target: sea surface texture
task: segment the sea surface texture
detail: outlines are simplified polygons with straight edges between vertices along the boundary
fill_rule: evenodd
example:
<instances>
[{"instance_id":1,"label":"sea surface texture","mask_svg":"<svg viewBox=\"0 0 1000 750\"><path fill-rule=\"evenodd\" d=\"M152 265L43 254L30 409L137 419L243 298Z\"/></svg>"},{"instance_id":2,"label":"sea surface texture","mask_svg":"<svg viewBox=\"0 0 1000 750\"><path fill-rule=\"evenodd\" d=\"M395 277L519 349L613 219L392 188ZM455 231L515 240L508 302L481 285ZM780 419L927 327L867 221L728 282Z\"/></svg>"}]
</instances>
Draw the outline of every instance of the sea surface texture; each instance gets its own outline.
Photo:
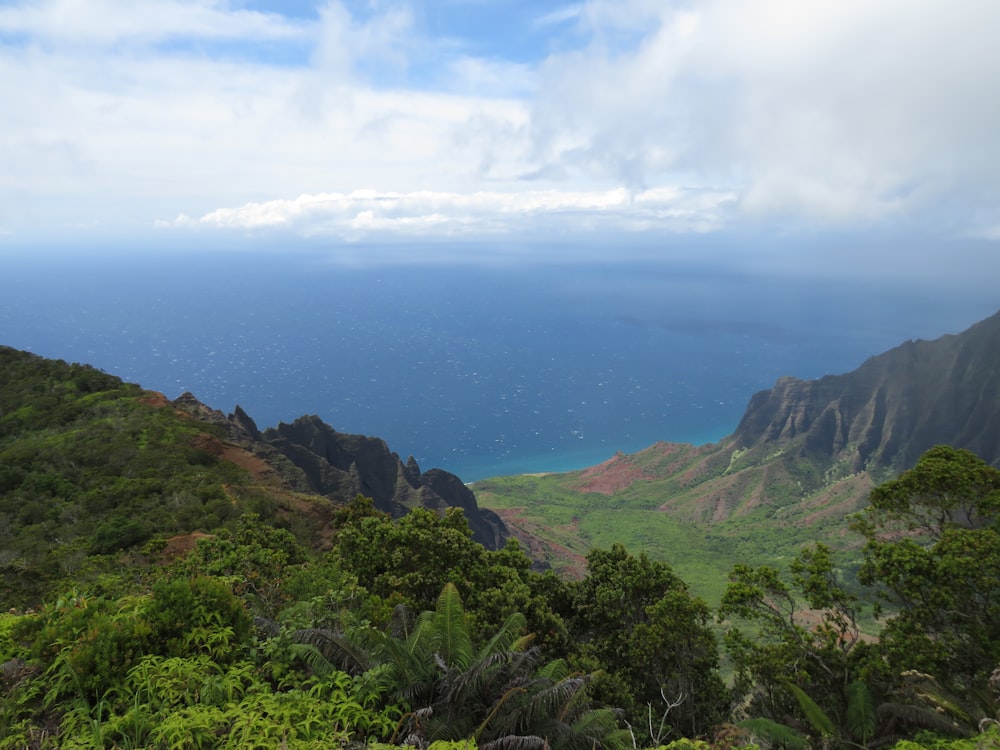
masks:
<instances>
[{"instance_id":1,"label":"sea surface texture","mask_svg":"<svg viewBox=\"0 0 1000 750\"><path fill-rule=\"evenodd\" d=\"M257 253L249 256L223 253L118 256L100 259L6 259L0 310L0 344L95 366L173 398L186 391L223 412L240 405L263 427L315 413L338 430L380 436L405 459L412 454L423 468L442 467L470 481L497 474L568 470L600 462L618 451L632 452L659 440L709 443L733 431L751 395L785 374L807 379L852 370L865 359L911 338L932 338L962 329L995 311L989 299L939 300L931 287L902 287L887 280L867 282L728 272L692 264L600 262L477 266L471 264L348 266L329 262L323 253Z\"/></svg>"}]
</instances>

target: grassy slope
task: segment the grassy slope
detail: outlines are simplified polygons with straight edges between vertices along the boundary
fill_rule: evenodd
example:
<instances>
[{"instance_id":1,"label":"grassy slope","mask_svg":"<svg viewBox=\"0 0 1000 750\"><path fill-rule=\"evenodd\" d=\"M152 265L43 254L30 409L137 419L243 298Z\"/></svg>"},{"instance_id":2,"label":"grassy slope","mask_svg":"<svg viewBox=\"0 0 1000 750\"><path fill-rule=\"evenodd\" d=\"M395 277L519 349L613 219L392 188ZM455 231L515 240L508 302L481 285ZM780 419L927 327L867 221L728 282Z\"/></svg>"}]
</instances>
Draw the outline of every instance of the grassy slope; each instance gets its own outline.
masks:
<instances>
[{"instance_id":1,"label":"grassy slope","mask_svg":"<svg viewBox=\"0 0 1000 750\"><path fill-rule=\"evenodd\" d=\"M718 605L733 563L774 564L782 569L801 546L820 540L836 549L844 567L855 564L859 540L848 528L847 515L859 507L872 483L865 474L838 481L820 482L818 489L803 491L798 477L810 470L808 466L782 461L778 454L748 463L724 443L703 447L660 444L630 456L619 456L593 469L569 473L490 478L473 485L480 506L498 511L537 559L543 559L559 572L579 576L589 549L620 543L634 553L644 552L652 558L669 562L694 591L713 605Z\"/></svg>"},{"instance_id":2,"label":"grassy slope","mask_svg":"<svg viewBox=\"0 0 1000 750\"><path fill-rule=\"evenodd\" d=\"M208 532L251 510L308 538L324 503L283 489L275 479L254 474L255 457L225 442L223 429L175 411L163 397L86 366L45 359L0 346L0 546L0 599L5 607L32 604L52 588L117 566L121 551L145 542L196 530Z\"/></svg>"},{"instance_id":3,"label":"grassy slope","mask_svg":"<svg viewBox=\"0 0 1000 750\"><path fill-rule=\"evenodd\" d=\"M682 521L660 511L649 499L617 497L573 490L579 472L528 477L501 477L477 482L474 487L480 505L497 511L516 532L525 532L536 539L527 543L534 556L542 558L558 572L574 576L582 573L585 555L593 548L606 548L617 542L623 543L634 555L643 552L655 559L666 560L695 591L711 603L717 603L723 591L727 574L735 559L729 553L723 540L689 522ZM638 488L633 494L649 494Z\"/></svg>"}]
</instances>

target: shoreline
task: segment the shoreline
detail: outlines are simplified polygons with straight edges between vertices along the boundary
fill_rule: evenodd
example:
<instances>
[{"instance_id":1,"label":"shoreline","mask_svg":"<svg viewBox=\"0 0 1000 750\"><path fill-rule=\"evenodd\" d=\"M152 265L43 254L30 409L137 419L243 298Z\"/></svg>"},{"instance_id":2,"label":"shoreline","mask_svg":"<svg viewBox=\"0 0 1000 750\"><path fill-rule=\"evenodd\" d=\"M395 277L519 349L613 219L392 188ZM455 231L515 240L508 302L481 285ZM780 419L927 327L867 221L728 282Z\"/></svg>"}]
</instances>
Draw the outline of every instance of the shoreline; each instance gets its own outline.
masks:
<instances>
[{"instance_id":1,"label":"shoreline","mask_svg":"<svg viewBox=\"0 0 1000 750\"><path fill-rule=\"evenodd\" d=\"M497 477L520 476L543 476L553 474L564 474L587 469L600 464L619 454L632 455L647 449L660 442L679 444L688 444L698 446L718 442L732 433L734 427L719 435L719 430L692 436L688 439L663 439L653 440L636 447L629 446L622 449L592 450L565 453L558 455L526 457L521 460L509 462L508 468L494 464L476 464L469 462L466 469L444 466L438 467L456 475L468 486L481 481Z\"/></svg>"}]
</instances>

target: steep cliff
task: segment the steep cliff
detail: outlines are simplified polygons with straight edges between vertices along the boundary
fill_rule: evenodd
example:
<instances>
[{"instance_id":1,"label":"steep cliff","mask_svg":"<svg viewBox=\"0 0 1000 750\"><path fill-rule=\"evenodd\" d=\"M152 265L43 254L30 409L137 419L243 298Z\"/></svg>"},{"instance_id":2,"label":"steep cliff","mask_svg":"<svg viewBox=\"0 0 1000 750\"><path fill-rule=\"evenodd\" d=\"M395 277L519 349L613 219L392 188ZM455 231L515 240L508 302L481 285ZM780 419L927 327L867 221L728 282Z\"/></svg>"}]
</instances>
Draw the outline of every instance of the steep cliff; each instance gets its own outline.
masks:
<instances>
[{"instance_id":1,"label":"steep cliff","mask_svg":"<svg viewBox=\"0 0 1000 750\"><path fill-rule=\"evenodd\" d=\"M735 432L716 443L699 446L659 443L635 454L618 454L602 464L578 472L490 480L474 485L481 503L499 510L511 531L532 554L560 570L580 574L581 556L596 544L618 543L666 556L693 579L712 566L754 559L774 563L794 553L800 544L821 540L833 546L858 546L862 539L848 530L848 516L865 505L872 487L910 468L930 448L941 443L969 450L1000 468L1000 312L960 333L928 341L910 341L868 360L852 372L807 381L791 377L780 378L772 388L753 395Z\"/></svg>"},{"instance_id":2,"label":"steep cliff","mask_svg":"<svg viewBox=\"0 0 1000 750\"><path fill-rule=\"evenodd\" d=\"M500 548L508 536L506 528L495 512L479 509L474 495L458 477L437 468L423 473L411 455L405 464L380 438L340 433L315 416L303 416L289 424L282 423L263 432L262 439L302 472L311 491L345 502L359 494L371 497L378 508L398 518L416 506L441 511L451 506L462 508L475 539L489 548Z\"/></svg>"},{"instance_id":3,"label":"steep cliff","mask_svg":"<svg viewBox=\"0 0 1000 750\"><path fill-rule=\"evenodd\" d=\"M474 495L457 476L437 468L422 472L412 455L405 464L380 438L338 432L315 416L303 416L290 423L260 431L252 418L238 406L228 416L203 404L188 392L172 402L173 406L199 419L225 428L229 442L252 453L278 473L288 487L297 491L316 493L345 504L359 494L372 498L377 508L398 518L417 506L441 512L450 507L461 507L476 541L491 549L499 549L507 539L508 531L502 520L492 511L479 508Z\"/></svg>"},{"instance_id":4,"label":"steep cliff","mask_svg":"<svg viewBox=\"0 0 1000 750\"><path fill-rule=\"evenodd\" d=\"M837 518L862 506L872 486L913 466L922 453L939 443L970 450L995 466L1000 464L1000 312L960 333L943 336L933 341L910 341L869 359L854 371L809 381L784 376L770 389L754 394L734 434L705 450L686 471L687 481L663 505L703 521L746 515L762 508L784 508L783 514L808 523L822 517Z\"/></svg>"},{"instance_id":5,"label":"steep cliff","mask_svg":"<svg viewBox=\"0 0 1000 750\"><path fill-rule=\"evenodd\" d=\"M786 454L836 462L851 473L874 468L897 471L911 467L922 453L939 442L970 450L994 465L1000 465L1000 334L1000 312L957 335L947 335L933 341L911 341L872 358L850 373L808 381L782 377L772 389L754 395L735 433L736 447L754 452L771 451L779 444Z\"/></svg>"}]
</instances>

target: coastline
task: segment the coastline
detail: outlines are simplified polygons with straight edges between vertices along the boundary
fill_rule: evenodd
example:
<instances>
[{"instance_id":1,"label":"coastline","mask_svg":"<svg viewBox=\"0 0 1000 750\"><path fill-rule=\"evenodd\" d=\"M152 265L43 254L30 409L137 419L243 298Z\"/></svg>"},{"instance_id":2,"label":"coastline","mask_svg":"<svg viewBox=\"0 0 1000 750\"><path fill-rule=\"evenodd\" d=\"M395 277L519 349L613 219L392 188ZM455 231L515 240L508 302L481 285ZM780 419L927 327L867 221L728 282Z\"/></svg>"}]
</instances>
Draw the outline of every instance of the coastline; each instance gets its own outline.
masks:
<instances>
[{"instance_id":1,"label":"coastline","mask_svg":"<svg viewBox=\"0 0 1000 750\"><path fill-rule=\"evenodd\" d=\"M480 481L500 476L540 476L581 471L604 462L619 453L632 454L642 451L659 442L699 445L717 442L732 433L736 425L724 431L717 430L684 436L680 438L661 438L649 440L639 445L626 445L619 449L611 448L589 449L555 454L555 449L548 455L527 456L506 462L481 463L469 462L465 464L466 468L449 466L439 467L458 476L468 486Z\"/></svg>"}]
</instances>

